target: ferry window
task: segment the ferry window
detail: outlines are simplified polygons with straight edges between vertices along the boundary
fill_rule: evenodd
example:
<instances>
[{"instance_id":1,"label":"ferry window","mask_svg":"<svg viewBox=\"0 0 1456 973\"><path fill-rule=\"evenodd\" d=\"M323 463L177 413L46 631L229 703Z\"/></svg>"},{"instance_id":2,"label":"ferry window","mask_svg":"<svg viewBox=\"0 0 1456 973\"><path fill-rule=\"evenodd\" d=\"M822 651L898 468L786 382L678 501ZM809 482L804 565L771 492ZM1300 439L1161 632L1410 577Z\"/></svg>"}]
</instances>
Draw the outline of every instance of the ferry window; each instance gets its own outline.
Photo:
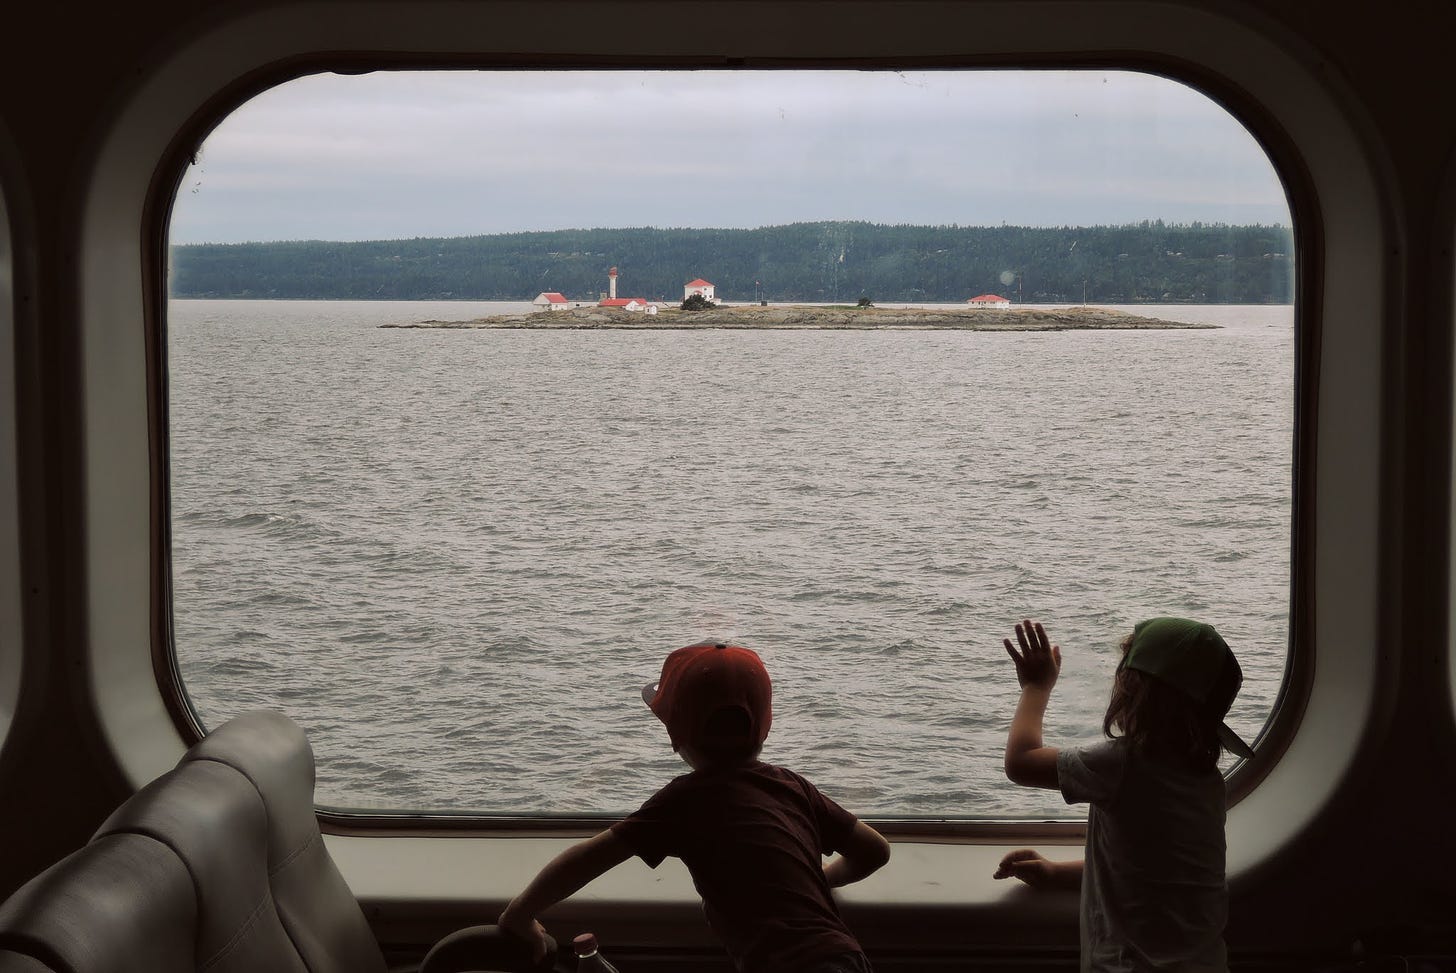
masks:
<instances>
[{"instance_id":1,"label":"ferry window","mask_svg":"<svg viewBox=\"0 0 1456 973\"><path fill-rule=\"evenodd\" d=\"M1023 616L1044 621L1066 656L1046 733L1066 745L1097 739L1122 636L1143 616L1178 614L1213 622L1237 652L1246 678L1229 723L1251 740L1269 719L1287 659L1291 572L1294 340L1292 219L1280 179L1258 142L1222 107L1189 85L1132 71L385 72L301 77L260 94L217 123L180 179L171 217L166 339L173 650L188 702L205 727L259 706L284 711L307 727L318 754L318 800L334 808L495 815L621 814L685 768L637 694L672 648L709 638L756 648L774 677L774 724L763 758L799 770L859 815L902 818L1077 818L1056 794L1011 786L1000 765L1017 683L1000 641Z\"/></svg>"}]
</instances>

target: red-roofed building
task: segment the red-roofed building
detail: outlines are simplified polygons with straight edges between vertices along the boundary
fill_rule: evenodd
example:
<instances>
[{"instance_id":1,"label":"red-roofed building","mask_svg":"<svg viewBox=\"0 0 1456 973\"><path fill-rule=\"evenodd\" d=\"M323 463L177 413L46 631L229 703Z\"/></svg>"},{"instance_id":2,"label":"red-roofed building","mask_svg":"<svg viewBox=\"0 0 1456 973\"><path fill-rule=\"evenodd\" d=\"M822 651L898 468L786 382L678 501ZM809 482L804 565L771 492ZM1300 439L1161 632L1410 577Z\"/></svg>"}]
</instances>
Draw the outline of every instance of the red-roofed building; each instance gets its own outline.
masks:
<instances>
[{"instance_id":1,"label":"red-roofed building","mask_svg":"<svg viewBox=\"0 0 1456 973\"><path fill-rule=\"evenodd\" d=\"M598 307L618 308L630 312L645 311L649 313L657 313L657 305L644 298L620 298L610 297L602 299L598 302Z\"/></svg>"},{"instance_id":2,"label":"red-roofed building","mask_svg":"<svg viewBox=\"0 0 1456 973\"><path fill-rule=\"evenodd\" d=\"M706 300L714 304L718 303L715 293L715 285L701 278L697 278L684 285L684 301L695 294L701 295Z\"/></svg>"},{"instance_id":3,"label":"red-roofed building","mask_svg":"<svg viewBox=\"0 0 1456 973\"><path fill-rule=\"evenodd\" d=\"M972 307L983 307L1006 308L1012 307L1009 299L993 294L984 294L968 299L967 304Z\"/></svg>"},{"instance_id":4,"label":"red-roofed building","mask_svg":"<svg viewBox=\"0 0 1456 973\"><path fill-rule=\"evenodd\" d=\"M565 310L570 308L570 302L559 292L542 292L532 302L538 309L553 310Z\"/></svg>"}]
</instances>

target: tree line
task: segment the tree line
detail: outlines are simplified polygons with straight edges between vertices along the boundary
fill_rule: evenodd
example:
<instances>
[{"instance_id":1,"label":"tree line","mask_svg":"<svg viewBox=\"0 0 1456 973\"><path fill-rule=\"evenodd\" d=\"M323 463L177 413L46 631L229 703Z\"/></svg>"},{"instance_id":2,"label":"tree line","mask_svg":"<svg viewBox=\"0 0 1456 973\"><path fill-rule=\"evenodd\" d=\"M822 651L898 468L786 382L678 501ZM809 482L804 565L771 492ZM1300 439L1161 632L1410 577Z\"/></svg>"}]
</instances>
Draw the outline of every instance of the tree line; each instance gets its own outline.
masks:
<instances>
[{"instance_id":1,"label":"tree line","mask_svg":"<svg viewBox=\"0 0 1456 973\"><path fill-rule=\"evenodd\" d=\"M1146 221L1123 225L1069 227L883 225L864 222L809 222L750 229L604 228L358 242L307 241L179 245L171 248L170 293L179 298L458 300L530 300L543 291L558 291L571 300L595 300L607 290L607 269L619 268L618 296L681 302L684 283L701 276L715 284L717 296L728 303L769 302L959 302L989 292L1025 303L1287 303L1293 299L1293 232L1280 225L1170 224Z\"/></svg>"}]
</instances>

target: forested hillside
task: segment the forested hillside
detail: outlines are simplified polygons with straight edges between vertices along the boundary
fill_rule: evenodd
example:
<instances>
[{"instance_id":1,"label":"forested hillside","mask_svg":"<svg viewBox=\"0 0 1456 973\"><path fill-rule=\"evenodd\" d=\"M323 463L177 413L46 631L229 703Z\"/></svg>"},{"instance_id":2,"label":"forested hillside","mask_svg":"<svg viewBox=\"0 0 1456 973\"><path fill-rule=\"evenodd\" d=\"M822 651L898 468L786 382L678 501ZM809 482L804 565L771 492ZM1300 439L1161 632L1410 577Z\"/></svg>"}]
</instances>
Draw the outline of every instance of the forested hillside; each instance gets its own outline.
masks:
<instances>
[{"instance_id":1,"label":"forested hillside","mask_svg":"<svg viewBox=\"0 0 1456 973\"><path fill-rule=\"evenodd\" d=\"M882 225L859 222L823 222L745 229L592 229L348 243L317 241L173 246L172 296L193 298L431 299L530 300L543 291L559 291L572 300L595 300L606 290L608 267L619 268L618 295L679 302L684 283L700 276L715 284L718 297L727 302L773 301L842 302L867 297L880 302L957 302L988 292L1031 303L1087 301L1108 304L1187 302L1202 303L1281 303L1291 301L1294 269L1292 233L1288 227L1145 223L1117 226L1043 228Z\"/></svg>"}]
</instances>

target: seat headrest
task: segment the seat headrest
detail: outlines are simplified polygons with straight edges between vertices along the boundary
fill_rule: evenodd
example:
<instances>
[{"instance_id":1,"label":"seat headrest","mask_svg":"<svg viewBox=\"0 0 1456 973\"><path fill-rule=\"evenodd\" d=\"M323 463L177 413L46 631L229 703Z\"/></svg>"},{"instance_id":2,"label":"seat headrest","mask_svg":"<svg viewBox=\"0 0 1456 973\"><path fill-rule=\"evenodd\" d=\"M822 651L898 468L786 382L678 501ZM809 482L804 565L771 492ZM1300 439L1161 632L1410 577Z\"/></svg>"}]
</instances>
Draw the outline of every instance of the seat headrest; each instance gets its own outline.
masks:
<instances>
[{"instance_id":1,"label":"seat headrest","mask_svg":"<svg viewBox=\"0 0 1456 973\"><path fill-rule=\"evenodd\" d=\"M183 764L213 761L237 770L251 781L266 807L268 823L268 872L278 916L311 973L386 973L385 959L356 898L329 854L322 837L313 802L314 757L302 729L285 716L268 711L241 715L219 727L184 755Z\"/></svg>"},{"instance_id":2,"label":"seat headrest","mask_svg":"<svg viewBox=\"0 0 1456 973\"><path fill-rule=\"evenodd\" d=\"M303 730L285 715L269 711L257 711L241 715L220 726L192 747L181 762L214 761L233 768L251 781L265 804L269 831L268 858L270 871L280 866L319 835L313 797L315 770L313 754Z\"/></svg>"},{"instance_id":3,"label":"seat headrest","mask_svg":"<svg viewBox=\"0 0 1456 973\"><path fill-rule=\"evenodd\" d=\"M146 835L170 847L189 869L196 887L198 903L197 960L200 968L220 972L266 968L281 973L307 973L274 909L267 867L268 825L264 804L253 783L234 768L214 761L189 761L149 783L113 813L102 826L98 835L125 833Z\"/></svg>"}]
</instances>

